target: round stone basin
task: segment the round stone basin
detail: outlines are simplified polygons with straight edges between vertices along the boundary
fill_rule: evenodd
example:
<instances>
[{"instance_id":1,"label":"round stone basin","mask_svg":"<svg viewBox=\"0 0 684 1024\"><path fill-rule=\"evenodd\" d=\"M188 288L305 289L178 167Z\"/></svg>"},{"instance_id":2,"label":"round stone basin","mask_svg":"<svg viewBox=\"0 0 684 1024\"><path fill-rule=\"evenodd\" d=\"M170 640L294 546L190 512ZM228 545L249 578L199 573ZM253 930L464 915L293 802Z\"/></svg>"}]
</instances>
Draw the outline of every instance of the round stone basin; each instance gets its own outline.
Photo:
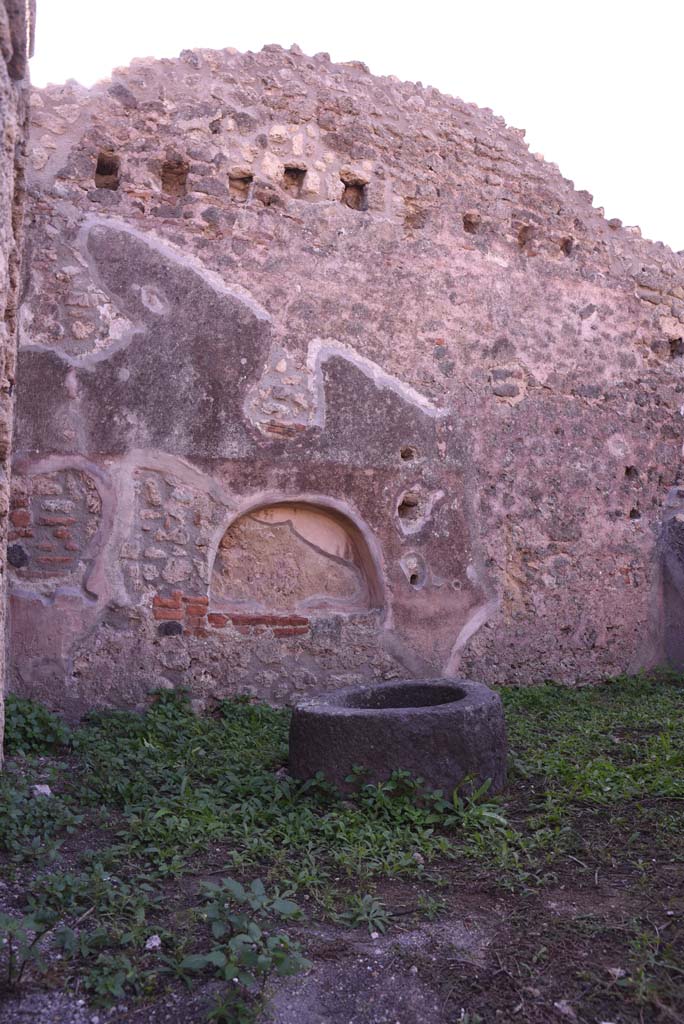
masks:
<instances>
[{"instance_id":1,"label":"round stone basin","mask_svg":"<svg viewBox=\"0 0 684 1024\"><path fill-rule=\"evenodd\" d=\"M490 778L490 793L500 792L505 785L507 752L505 724L500 696L483 684L463 679L435 679L431 680L407 680L348 688L303 700L294 707L290 729L290 773L297 778L310 778L319 771L341 791L353 788L346 780L356 765L368 769L364 780L376 782L386 779L396 770L402 769L421 779L425 789L441 789L449 798L455 789L468 793Z\"/></svg>"}]
</instances>

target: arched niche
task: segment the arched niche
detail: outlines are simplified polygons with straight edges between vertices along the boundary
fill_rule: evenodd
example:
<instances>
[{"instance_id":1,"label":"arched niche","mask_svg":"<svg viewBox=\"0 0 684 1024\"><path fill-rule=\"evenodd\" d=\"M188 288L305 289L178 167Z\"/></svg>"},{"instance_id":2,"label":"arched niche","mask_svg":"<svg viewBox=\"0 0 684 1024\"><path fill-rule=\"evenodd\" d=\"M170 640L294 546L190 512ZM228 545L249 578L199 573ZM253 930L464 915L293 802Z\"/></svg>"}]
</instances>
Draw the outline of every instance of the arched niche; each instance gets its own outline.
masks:
<instances>
[{"instance_id":1,"label":"arched niche","mask_svg":"<svg viewBox=\"0 0 684 1024\"><path fill-rule=\"evenodd\" d=\"M211 607L233 610L247 609L262 612L320 612L359 613L383 607L382 586L375 562L363 533L349 518L335 509L309 502L284 501L261 506L243 514L230 525L219 543L211 577Z\"/></svg>"}]
</instances>

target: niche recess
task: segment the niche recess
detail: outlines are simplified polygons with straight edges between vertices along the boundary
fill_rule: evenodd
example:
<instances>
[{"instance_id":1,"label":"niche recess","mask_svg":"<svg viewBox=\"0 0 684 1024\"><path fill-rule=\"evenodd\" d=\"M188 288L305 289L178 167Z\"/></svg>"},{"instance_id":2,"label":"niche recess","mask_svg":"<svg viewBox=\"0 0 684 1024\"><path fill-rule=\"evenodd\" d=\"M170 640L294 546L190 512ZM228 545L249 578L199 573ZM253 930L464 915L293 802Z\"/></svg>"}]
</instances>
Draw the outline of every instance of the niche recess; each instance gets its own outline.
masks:
<instances>
[{"instance_id":1,"label":"niche recess","mask_svg":"<svg viewBox=\"0 0 684 1024\"><path fill-rule=\"evenodd\" d=\"M535 229L533 225L529 224L524 224L519 227L517 235L518 246L522 250L528 250L530 247L535 237Z\"/></svg>"},{"instance_id":2,"label":"niche recess","mask_svg":"<svg viewBox=\"0 0 684 1024\"><path fill-rule=\"evenodd\" d=\"M120 182L120 159L112 150L102 150L98 155L95 172L95 187L101 189L118 190Z\"/></svg>"},{"instance_id":3,"label":"niche recess","mask_svg":"<svg viewBox=\"0 0 684 1024\"><path fill-rule=\"evenodd\" d=\"M481 222L481 217L479 213L471 210L465 212L462 219L464 231L470 234L476 234L480 228Z\"/></svg>"},{"instance_id":4,"label":"niche recess","mask_svg":"<svg viewBox=\"0 0 684 1024\"><path fill-rule=\"evenodd\" d=\"M430 519L436 504L444 497L444 493L440 491L429 492L419 482L403 491L397 500L396 511L396 522L401 533L405 536L418 533Z\"/></svg>"},{"instance_id":5,"label":"niche recess","mask_svg":"<svg viewBox=\"0 0 684 1024\"><path fill-rule=\"evenodd\" d=\"M416 491L408 491L403 494L397 507L398 518L406 523L413 524L417 523L423 516L423 502L420 494Z\"/></svg>"},{"instance_id":6,"label":"niche recess","mask_svg":"<svg viewBox=\"0 0 684 1024\"><path fill-rule=\"evenodd\" d=\"M236 171L229 175L229 194L232 199L237 202L243 203L247 201L249 197L250 188L253 181L253 175L247 172Z\"/></svg>"},{"instance_id":7,"label":"niche recess","mask_svg":"<svg viewBox=\"0 0 684 1024\"><path fill-rule=\"evenodd\" d=\"M368 182L356 175L349 172L343 172L340 176L344 186L344 190L340 201L349 208L358 211L366 211L368 208L368 199L367 188Z\"/></svg>"},{"instance_id":8,"label":"niche recess","mask_svg":"<svg viewBox=\"0 0 684 1024\"><path fill-rule=\"evenodd\" d=\"M296 165L289 165L284 168L283 180L282 184L285 191L296 197L301 195L302 189L307 173L306 168Z\"/></svg>"},{"instance_id":9,"label":"niche recess","mask_svg":"<svg viewBox=\"0 0 684 1024\"><path fill-rule=\"evenodd\" d=\"M304 611L361 612L382 606L382 590L376 568L364 537L354 523L336 511L310 503L278 503L251 511L238 519L229 527L219 545L211 578L211 607L264 612Z\"/></svg>"},{"instance_id":10,"label":"niche recess","mask_svg":"<svg viewBox=\"0 0 684 1024\"><path fill-rule=\"evenodd\" d=\"M162 164L161 173L161 185L163 193L167 195L176 197L185 195L187 191L188 165L181 157L170 157Z\"/></svg>"}]
</instances>

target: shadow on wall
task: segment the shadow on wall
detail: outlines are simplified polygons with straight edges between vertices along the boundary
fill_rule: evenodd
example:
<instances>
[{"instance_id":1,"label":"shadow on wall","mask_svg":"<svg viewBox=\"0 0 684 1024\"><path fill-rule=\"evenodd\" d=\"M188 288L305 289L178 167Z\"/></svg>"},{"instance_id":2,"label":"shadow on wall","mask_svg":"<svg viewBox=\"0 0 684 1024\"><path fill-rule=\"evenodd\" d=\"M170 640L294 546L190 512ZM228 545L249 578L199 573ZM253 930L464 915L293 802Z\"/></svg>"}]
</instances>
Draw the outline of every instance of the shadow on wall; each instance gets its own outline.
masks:
<instances>
[{"instance_id":1,"label":"shadow on wall","mask_svg":"<svg viewBox=\"0 0 684 1024\"><path fill-rule=\"evenodd\" d=\"M663 638L665 661L667 665L679 671L684 670L684 510L684 488L674 488L667 499L665 516L660 541L660 546L662 581L662 610Z\"/></svg>"}]
</instances>

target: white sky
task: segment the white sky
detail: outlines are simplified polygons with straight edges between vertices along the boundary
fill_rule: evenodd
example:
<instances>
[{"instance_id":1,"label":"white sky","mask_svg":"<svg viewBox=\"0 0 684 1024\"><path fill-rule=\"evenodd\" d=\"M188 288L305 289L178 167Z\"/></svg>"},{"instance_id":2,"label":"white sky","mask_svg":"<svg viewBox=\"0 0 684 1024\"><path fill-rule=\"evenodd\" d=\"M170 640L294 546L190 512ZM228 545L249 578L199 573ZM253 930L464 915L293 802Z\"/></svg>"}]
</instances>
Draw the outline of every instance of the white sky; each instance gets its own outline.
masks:
<instances>
[{"instance_id":1,"label":"white sky","mask_svg":"<svg viewBox=\"0 0 684 1024\"><path fill-rule=\"evenodd\" d=\"M525 128L531 150L558 164L564 175L591 192L608 217L620 217L625 224L639 224L645 237L665 242L676 250L684 250L684 204L681 199L684 158L683 101L684 4L679 0L507 0L411 0L336 0L65 0L38 0L36 49L31 78L37 86L73 78L88 86L138 56L177 56L183 48L232 46L240 50L259 50L265 43L298 44L308 55L327 50L334 60L363 60L374 74L393 74L409 81L418 81L493 110L513 126Z\"/></svg>"}]
</instances>

